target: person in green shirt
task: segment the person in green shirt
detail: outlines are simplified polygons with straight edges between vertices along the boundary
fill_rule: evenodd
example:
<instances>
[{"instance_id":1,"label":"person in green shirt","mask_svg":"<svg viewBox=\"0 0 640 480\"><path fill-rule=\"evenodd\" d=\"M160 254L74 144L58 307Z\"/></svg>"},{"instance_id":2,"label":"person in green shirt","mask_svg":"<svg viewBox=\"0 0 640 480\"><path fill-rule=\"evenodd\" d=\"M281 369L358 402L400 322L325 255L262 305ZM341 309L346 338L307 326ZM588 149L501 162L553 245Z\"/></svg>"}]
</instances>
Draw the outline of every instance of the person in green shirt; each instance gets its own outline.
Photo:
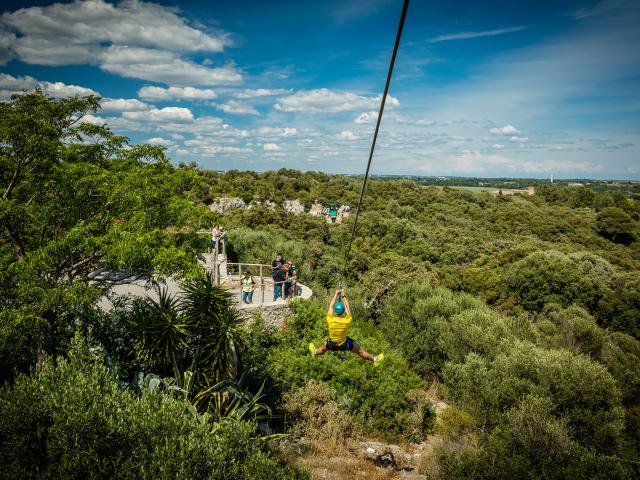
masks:
<instances>
[{"instance_id":1,"label":"person in green shirt","mask_svg":"<svg viewBox=\"0 0 640 480\"><path fill-rule=\"evenodd\" d=\"M253 293L255 288L255 281L251 274L247 270L241 280L242 294L242 299L243 303L247 304L251 304L252 302Z\"/></svg>"},{"instance_id":2,"label":"person in green shirt","mask_svg":"<svg viewBox=\"0 0 640 480\"><path fill-rule=\"evenodd\" d=\"M352 317L349 304L344 289L336 291L328 309L326 317L329 335L328 339L324 341L320 348L316 349L312 341L309 345L309 350L313 356L321 355L328 351L350 351L358 355L368 361L374 362L374 366L378 366L380 361L384 360L384 354L381 353L375 357L370 354L360 347L356 341L347 336L348 330L352 321Z\"/></svg>"}]
</instances>

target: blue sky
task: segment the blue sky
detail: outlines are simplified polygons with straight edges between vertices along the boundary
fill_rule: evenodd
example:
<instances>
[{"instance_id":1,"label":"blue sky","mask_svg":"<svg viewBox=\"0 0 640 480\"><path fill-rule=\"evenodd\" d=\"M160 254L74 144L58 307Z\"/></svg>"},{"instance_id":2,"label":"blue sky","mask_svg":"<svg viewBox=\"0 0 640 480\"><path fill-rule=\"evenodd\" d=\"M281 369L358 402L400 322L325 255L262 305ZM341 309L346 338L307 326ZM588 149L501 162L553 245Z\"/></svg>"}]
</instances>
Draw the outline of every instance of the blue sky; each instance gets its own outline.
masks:
<instances>
[{"instance_id":1,"label":"blue sky","mask_svg":"<svg viewBox=\"0 0 640 480\"><path fill-rule=\"evenodd\" d=\"M106 125L135 141L164 145L174 162L196 160L203 168L265 170L283 168L357 174L364 169L402 0L149 2L92 0L88 2L3 2L0 24L0 99L39 86L54 96L95 93L103 97L103 109L86 121ZM640 2L628 0L541 2L438 2L414 0L410 6L372 171L378 174L538 177L591 178L640 178Z\"/></svg>"}]
</instances>

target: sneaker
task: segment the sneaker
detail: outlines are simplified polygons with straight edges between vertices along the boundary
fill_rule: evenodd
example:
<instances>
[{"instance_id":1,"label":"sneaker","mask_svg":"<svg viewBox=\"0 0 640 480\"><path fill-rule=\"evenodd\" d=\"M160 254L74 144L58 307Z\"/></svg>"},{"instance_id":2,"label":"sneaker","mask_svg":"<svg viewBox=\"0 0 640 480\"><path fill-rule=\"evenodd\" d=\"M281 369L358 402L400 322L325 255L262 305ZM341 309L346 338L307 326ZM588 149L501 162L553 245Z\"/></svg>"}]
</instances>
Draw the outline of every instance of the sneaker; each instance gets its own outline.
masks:
<instances>
[{"instance_id":1,"label":"sneaker","mask_svg":"<svg viewBox=\"0 0 640 480\"><path fill-rule=\"evenodd\" d=\"M381 353L375 357L376 359L374 363L374 367L375 367L379 366L380 362L384 360L384 353Z\"/></svg>"},{"instance_id":2,"label":"sneaker","mask_svg":"<svg viewBox=\"0 0 640 480\"><path fill-rule=\"evenodd\" d=\"M310 352L312 356L315 356L316 354L316 350L315 346L313 342L311 342L308 347Z\"/></svg>"}]
</instances>

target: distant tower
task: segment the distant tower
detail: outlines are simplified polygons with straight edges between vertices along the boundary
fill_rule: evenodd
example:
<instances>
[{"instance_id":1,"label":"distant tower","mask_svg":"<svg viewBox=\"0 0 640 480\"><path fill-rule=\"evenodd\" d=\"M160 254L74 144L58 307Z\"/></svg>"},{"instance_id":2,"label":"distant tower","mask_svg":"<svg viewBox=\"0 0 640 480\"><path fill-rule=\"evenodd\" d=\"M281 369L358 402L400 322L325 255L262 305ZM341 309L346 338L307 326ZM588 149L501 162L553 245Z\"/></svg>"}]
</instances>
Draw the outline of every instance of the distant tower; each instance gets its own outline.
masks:
<instances>
[{"instance_id":1,"label":"distant tower","mask_svg":"<svg viewBox=\"0 0 640 480\"><path fill-rule=\"evenodd\" d=\"M550 175L550 183L553 184L554 180L553 172L551 172Z\"/></svg>"}]
</instances>

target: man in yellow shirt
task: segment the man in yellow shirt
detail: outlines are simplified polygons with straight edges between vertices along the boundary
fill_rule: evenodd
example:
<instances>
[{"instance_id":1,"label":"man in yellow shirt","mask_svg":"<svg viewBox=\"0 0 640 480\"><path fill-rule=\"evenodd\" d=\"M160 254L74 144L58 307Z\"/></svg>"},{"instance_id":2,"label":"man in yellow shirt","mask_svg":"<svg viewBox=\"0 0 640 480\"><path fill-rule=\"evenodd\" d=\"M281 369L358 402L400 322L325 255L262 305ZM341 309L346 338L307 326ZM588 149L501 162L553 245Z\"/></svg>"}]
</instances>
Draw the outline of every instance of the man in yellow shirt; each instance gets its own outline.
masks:
<instances>
[{"instance_id":1,"label":"man in yellow shirt","mask_svg":"<svg viewBox=\"0 0 640 480\"><path fill-rule=\"evenodd\" d=\"M359 344L347 336L348 329L352 321L352 316L348 300L343 289L336 291L328 310L326 319L328 325L329 337L318 350L313 343L309 343L309 350L313 356L324 354L327 350L334 351L351 351L366 360L373 362L376 367L384 358L384 354L382 353L375 357L370 354L361 348Z\"/></svg>"}]
</instances>

